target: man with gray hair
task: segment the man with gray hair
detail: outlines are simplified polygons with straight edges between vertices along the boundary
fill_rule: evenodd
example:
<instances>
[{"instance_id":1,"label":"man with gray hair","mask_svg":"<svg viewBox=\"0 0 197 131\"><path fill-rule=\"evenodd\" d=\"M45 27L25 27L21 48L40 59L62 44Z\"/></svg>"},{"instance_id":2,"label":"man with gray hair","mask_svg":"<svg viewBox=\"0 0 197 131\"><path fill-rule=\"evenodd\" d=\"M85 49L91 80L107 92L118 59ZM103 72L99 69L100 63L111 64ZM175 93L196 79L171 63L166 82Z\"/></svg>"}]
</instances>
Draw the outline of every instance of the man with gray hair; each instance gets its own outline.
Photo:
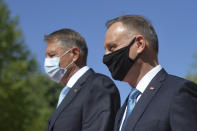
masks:
<instances>
[{"instance_id":1,"label":"man with gray hair","mask_svg":"<svg viewBox=\"0 0 197 131\"><path fill-rule=\"evenodd\" d=\"M119 93L117 88L111 79L101 74L96 73L86 65L88 51L85 40L79 33L71 29L62 29L45 36L45 40L47 44L46 51L46 57L44 65L46 72L50 78L56 82L60 82L65 86L62 90L60 94L57 106L50 118L48 122L47 131L112 131L113 129L115 117L116 113L119 108L120 104L120 98Z\"/></svg>"},{"instance_id":2,"label":"man with gray hair","mask_svg":"<svg viewBox=\"0 0 197 131\"><path fill-rule=\"evenodd\" d=\"M131 90L125 102L118 112L116 117L114 131L197 131L197 85L190 81L169 74L158 64L158 40L157 35L151 23L144 17L137 15L125 15L111 20L106 23L107 30L104 45L106 53L103 58L103 61L109 69L114 79L127 82L131 86Z\"/></svg>"}]
</instances>

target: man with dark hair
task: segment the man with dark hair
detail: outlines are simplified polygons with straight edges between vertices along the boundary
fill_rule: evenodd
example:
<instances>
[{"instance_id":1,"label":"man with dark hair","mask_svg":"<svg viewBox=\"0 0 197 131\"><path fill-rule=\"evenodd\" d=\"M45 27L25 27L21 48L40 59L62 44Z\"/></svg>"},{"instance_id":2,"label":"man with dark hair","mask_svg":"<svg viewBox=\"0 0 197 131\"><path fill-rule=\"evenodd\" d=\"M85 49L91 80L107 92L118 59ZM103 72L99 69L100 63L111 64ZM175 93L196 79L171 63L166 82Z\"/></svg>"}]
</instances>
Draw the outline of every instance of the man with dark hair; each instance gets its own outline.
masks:
<instances>
[{"instance_id":1,"label":"man with dark hair","mask_svg":"<svg viewBox=\"0 0 197 131\"><path fill-rule=\"evenodd\" d=\"M138 15L124 15L107 22L106 26L108 29L106 33L104 46L107 53L103 56L103 61L109 69L113 78L116 80L128 82L131 87L131 90L125 102L118 112L116 116L114 131L197 131L197 85L190 81L168 74L158 63L158 40L157 35L151 23L143 17Z\"/></svg>"},{"instance_id":2,"label":"man with dark hair","mask_svg":"<svg viewBox=\"0 0 197 131\"><path fill-rule=\"evenodd\" d=\"M50 78L56 82L60 82L65 85L60 94L57 106L50 118L47 127L47 131L112 131L113 129L116 112L118 111L120 104L120 98L119 93L117 88L111 79L101 74L96 73L86 65L88 50L84 38L78 33L73 30L69 29L62 29L45 36L45 40L47 44L46 51L46 57L44 65L46 72Z\"/></svg>"}]
</instances>

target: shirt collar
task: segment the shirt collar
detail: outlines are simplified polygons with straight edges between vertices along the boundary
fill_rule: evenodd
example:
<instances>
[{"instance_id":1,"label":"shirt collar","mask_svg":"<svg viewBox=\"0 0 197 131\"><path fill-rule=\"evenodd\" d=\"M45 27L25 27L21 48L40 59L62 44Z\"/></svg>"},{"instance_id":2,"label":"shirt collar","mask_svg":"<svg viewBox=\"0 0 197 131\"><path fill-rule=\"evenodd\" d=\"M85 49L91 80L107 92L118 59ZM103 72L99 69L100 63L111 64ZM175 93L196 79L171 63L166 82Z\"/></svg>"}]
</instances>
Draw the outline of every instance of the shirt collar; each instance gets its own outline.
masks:
<instances>
[{"instance_id":1,"label":"shirt collar","mask_svg":"<svg viewBox=\"0 0 197 131\"><path fill-rule=\"evenodd\" d=\"M151 81L162 68L161 65L158 65L152 69L147 73L146 72L145 76L142 77L142 78L137 85L136 88L137 89L142 93L143 93L146 88Z\"/></svg>"},{"instance_id":2,"label":"shirt collar","mask_svg":"<svg viewBox=\"0 0 197 131\"><path fill-rule=\"evenodd\" d=\"M82 75L88 70L89 70L89 67L87 66L85 66L83 67L76 72L69 80L66 86L70 88L74 87L73 86Z\"/></svg>"}]
</instances>

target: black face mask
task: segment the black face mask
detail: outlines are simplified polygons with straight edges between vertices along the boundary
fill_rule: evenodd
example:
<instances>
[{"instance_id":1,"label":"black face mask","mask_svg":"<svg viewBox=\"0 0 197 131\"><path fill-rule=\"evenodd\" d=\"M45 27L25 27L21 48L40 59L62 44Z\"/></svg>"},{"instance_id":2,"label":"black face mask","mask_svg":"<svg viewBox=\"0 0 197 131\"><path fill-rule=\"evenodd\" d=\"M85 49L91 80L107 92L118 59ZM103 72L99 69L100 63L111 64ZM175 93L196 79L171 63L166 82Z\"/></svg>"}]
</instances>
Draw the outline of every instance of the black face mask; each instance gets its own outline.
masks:
<instances>
[{"instance_id":1,"label":"black face mask","mask_svg":"<svg viewBox=\"0 0 197 131\"><path fill-rule=\"evenodd\" d=\"M131 45L133 45L135 41L136 38L134 38L129 45L118 50L109 54L105 55L104 55L103 59L103 63L108 67L110 72L111 72L112 77L116 80L118 80L122 81L125 77L129 70L138 58L140 56L138 55L134 60L129 57L129 52Z\"/></svg>"}]
</instances>

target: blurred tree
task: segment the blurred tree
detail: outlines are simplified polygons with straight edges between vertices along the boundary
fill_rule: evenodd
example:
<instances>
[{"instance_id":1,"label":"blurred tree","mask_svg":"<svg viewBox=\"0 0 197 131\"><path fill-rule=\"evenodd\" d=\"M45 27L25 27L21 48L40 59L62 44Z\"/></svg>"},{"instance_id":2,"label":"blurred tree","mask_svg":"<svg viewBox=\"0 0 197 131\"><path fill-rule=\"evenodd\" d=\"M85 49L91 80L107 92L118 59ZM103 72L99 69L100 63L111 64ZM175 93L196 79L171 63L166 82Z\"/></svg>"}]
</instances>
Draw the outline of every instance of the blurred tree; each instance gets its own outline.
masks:
<instances>
[{"instance_id":1,"label":"blurred tree","mask_svg":"<svg viewBox=\"0 0 197 131\"><path fill-rule=\"evenodd\" d=\"M194 53L193 57L195 61L194 62L192 65L192 73L190 72L186 75L186 79L190 80L196 83L197 83L197 52L195 53Z\"/></svg>"},{"instance_id":2,"label":"blurred tree","mask_svg":"<svg viewBox=\"0 0 197 131\"><path fill-rule=\"evenodd\" d=\"M57 100L58 92L61 86L54 83L45 76L39 73L38 66L34 57L30 53L24 43L23 37L20 29L18 26L18 22L17 17L13 18L10 17L10 13L8 9L6 4L1 0L0 1L0 115L0 131L41 131L45 130L46 124L49 117L53 109L56 105Z\"/></svg>"}]
</instances>

